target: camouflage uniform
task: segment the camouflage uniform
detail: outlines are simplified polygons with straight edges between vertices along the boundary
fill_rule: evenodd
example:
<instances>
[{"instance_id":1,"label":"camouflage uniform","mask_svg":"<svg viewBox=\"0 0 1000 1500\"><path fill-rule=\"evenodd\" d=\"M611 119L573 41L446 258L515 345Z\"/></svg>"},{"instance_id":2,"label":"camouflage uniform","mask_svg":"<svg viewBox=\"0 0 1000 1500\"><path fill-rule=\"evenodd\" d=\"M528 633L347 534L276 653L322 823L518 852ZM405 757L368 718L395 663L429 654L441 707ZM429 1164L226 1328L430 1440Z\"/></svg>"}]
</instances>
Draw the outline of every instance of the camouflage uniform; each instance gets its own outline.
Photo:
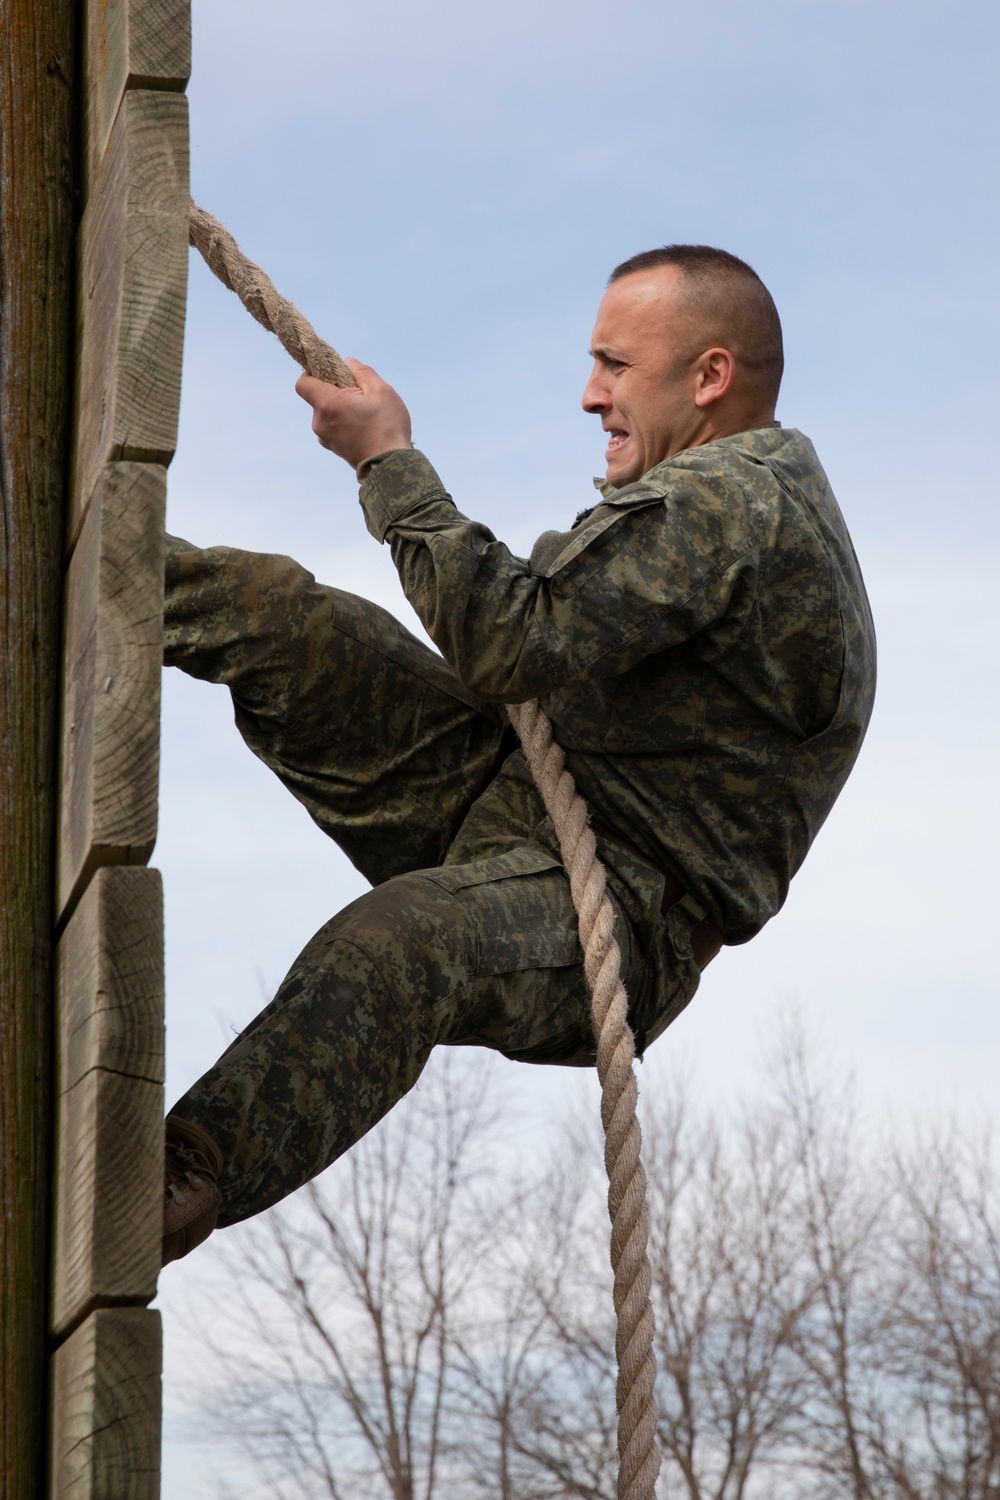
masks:
<instances>
[{"instance_id":1,"label":"camouflage uniform","mask_svg":"<svg viewBox=\"0 0 1000 1500\"><path fill-rule=\"evenodd\" d=\"M364 477L360 497L370 532L390 546L405 592L445 659L430 651L381 608L318 583L289 559L173 544L168 567L166 661L230 687L241 734L375 887L325 925L301 954L270 1005L174 1109L210 1130L225 1154L223 1224L259 1211L314 1175L358 1138L413 1084L435 1043L489 1045L516 1059L591 1064L589 1008L569 893L552 830L501 705L539 696L593 817L618 923L633 1023L641 1049L681 1011L699 983L689 930L706 911L733 944L749 940L773 914L854 763L870 715L875 675L874 636L865 591L845 524L810 442L773 424L682 452L622 489L601 485L602 499L565 533L545 533L525 562L457 511L425 457L409 449L382 456ZM682 881L692 900L661 915L664 871Z\"/></svg>"}]
</instances>

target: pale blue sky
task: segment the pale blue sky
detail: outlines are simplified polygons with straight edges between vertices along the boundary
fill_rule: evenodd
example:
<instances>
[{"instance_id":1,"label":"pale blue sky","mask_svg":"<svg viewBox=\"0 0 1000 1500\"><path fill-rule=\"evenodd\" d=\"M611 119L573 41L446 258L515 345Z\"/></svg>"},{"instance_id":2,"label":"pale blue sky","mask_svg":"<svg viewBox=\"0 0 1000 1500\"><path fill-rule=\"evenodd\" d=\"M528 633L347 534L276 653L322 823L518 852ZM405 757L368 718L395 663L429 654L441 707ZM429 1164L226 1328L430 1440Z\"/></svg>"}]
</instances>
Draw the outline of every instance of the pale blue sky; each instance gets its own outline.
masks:
<instances>
[{"instance_id":1,"label":"pale blue sky","mask_svg":"<svg viewBox=\"0 0 1000 1500\"><path fill-rule=\"evenodd\" d=\"M996 951L998 565L996 434L998 322L998 10L996 3L828 0L654 4L647 0L507 0L501 8L437 3L195 0L192 188L339 349L374 363L412 405L415 435L463 506L520 551L586 504L602 450L597 423L579 410L594 310L609 269L627 254L672 240L718 243L749 259L773 290L786 328L787 374L778 416L813 437L845 509L868 580L880 636L881 678L875 721L856 773L779 916L754 944L719 957L692 1006L643 1068L644 1087L664 1086L663 1062L679 1060L711 1096L725 1101L748 1079L749 1059L783 1007L798 1006L840 1064L855 1067L866 1108L991 1107L1000 1066L1000 964ZM316 926L363 888L355 873L238 743L224 693L166 674L161 836L155 857L167 885L169 1072L175 1093L213 1060L229 1025L245 1024ZM375 597L412 622L386 554L364 531L351 472L315 445L287 357L193 259L180 444L169 482L169 525L192 539L291 552L327 580ZM531 1071L531 1103L542 1109L587 1082ZM195 1497L181 1445L172 1444L165 1500ZM164 1276L166 1300L197 1280L197 1255ZM525 1100L524 1071L508 1065L510 1090Z\"/></svg>"}]
</instances>

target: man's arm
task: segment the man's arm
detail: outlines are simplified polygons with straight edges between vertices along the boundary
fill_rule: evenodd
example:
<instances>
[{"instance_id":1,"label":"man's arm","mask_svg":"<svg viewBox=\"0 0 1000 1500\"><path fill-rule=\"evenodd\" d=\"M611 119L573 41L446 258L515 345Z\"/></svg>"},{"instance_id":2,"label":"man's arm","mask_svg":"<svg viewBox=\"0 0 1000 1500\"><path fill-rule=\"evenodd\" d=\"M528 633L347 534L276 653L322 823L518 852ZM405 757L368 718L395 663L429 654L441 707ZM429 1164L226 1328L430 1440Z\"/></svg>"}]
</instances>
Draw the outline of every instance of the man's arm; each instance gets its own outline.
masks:
<instances>
[{"instance_id":1,"label":"man's arm","mask_svg":"<svg viewBox=\"0 0 1000 1500\"><path fill-rule=\"evenodd\" d=\"M650 654L678 644L727 614L748 609L756 579L756 541L739 488L722 476L681 473L667 500L652 489L584 524L561 555L537 574L482 526L459 513L427 459L409 447L409 418L401 399L367 367L350 363L361 388L343 391L303 376L296 389L314 408L313 427L323 444L360 468L379 453L384 455L362 482L361 499L369 529L379 540L389 540L405 593L446 660L470 689L489 701L520 702L573 680L619 676Z\"/></svg>"}]
</instances>

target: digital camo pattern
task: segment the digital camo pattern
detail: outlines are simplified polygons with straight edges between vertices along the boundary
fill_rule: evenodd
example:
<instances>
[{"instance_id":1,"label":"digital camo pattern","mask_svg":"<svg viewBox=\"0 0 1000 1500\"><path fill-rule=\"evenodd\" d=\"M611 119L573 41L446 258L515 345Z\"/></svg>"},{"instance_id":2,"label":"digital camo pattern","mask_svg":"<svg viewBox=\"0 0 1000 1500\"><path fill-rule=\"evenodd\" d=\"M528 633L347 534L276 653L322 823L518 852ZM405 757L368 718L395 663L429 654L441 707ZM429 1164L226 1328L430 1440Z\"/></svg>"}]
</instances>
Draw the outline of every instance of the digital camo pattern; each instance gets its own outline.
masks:
<instances>
[{"instance_id":1,"label":"digital camo pattern","mask_svg":"<svg viewBox=\"0 0 1000 1500\"><path fill-rule=\"evenodd\" d=\"M269 1006L171 1111L196 1121L213 1135L224 1155L222 1224L233 1223L269 1206L313 1176L363 1134L413 1085L434 1044L485 1045L524 1061L593 1064L589 997L582 972L576 919L551 826L504 715L465 691L443 661L376 605L317 582L290 559L223 549L200 550L170 539L165 624L166 660L192 675L229 685L241 734L376 887L329 922L307 945ZM601 839L639 1049L686 1005L699 983L686 927L661 919L662 876L643 859Z\"/></svg>"},{"instance_id":2,"label":"digital camo pattern","mask_svg":"<svg viewBox=\"0 0 1000 1500\"><path fill-rule=\"evenodd\" d=\"M175 1108L214 1134L226 1157L223 1223L257 1212L307 1180L358 1138L412 1085L435 1043L485 1045L526 1060L589 1065L594 1055L572 903L549 822L500 705L539 694L595 819L624 955L631 1019L641 1051L687 1004L698 983L684 921L661 918L662 868L675 873L736 943L752 936L774 912L854 762L872 708L875 642L862 580L843 520L809 441L774 425L681 453L623 490L609 490L567 533L546 533L525 562L456 510L426 459L411 451L388 454L366 476L361 497L371 531L389 542L406 592L444 656L443 661L376 605L318 583L289 559L173 543L167 567L166 661L230 688L241 734L376 887L323 927L296 962L272 1003Z\"/></svg>"},{"instance_id":3,"label":"digital camo pattern","mask_svg":"<svg viewBox=\"0 0 1000 1500\"><path fill-rule=\"evenodd\" d=\"M410 449L387 455L368 473L360 493L370 531L389 544L408 598L458 678L484 702L507 703L539 696L595 819L635 843L688 887L734 943L748 940L772 917L854 763L870 717L875 687L875 636L862 578L844 520L810 441L775 423L679 453L619 491L603 485L603 499L566 533L545 533L527 561L515 557L484 528L458 513L426 458Z\"/></svg>"}]
</instances>

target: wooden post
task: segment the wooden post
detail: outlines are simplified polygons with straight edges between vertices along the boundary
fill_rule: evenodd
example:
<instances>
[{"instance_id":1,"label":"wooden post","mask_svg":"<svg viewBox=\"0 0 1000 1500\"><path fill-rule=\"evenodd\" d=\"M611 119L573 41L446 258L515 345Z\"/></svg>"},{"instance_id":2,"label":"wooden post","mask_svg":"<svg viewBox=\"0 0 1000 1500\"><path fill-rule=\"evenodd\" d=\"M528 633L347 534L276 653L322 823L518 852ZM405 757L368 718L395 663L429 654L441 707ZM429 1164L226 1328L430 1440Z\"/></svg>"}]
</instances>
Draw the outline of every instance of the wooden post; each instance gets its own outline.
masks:
<instances>
[{"instance_id":1,"label":"wooden post","mask_svg":"<svg viewBox=\"0 0 1000 1500\"><path fill-rule=\"evenodd\" d=\"M0 1491L7 1500L36 1500L44 1491L45 1315L51 1134L52 924L61 573L68 464L75 139L78 122L73 0L3 0L0 4L0 540L0 1276Z\"/></svg>"},{"instance_id":2,"label":"wooden post","mask_svg":"<svg viewBox=\"0 0 1000 1500\"><path fill-rule=\"evenodd\" d=\"M176 440L187 259L187 80L190 45L188 0L82 0L80 62L74 53L77 0L0 0L0 929L0 1492L5 1500L155 1500L159 1492L161 1328L147 1305L156 1290L162 1210L163 952L160 877L144 867L156 834L165 474Z\"/></svg>"},{"instance_id":3,"label":"wooden post","mask_svg":"<svg viewBox=\"0 0 1000 1500\"><path fill-rule=\"evenodd\" d=\"M188 152L186 85L190 46L188 0L85 0L83 8L81 213L76 250L73 422L67 516L55 884L56 949L55 1118L50 1341L49 1495L60 1500L157 1500L160 1482L160 1314L149 1310L159 1268L163 1183L163 949L161 888L157 872L144 868L156 838L166 470L176 444L187 270Z\"/></svg>"}]
</instances>

